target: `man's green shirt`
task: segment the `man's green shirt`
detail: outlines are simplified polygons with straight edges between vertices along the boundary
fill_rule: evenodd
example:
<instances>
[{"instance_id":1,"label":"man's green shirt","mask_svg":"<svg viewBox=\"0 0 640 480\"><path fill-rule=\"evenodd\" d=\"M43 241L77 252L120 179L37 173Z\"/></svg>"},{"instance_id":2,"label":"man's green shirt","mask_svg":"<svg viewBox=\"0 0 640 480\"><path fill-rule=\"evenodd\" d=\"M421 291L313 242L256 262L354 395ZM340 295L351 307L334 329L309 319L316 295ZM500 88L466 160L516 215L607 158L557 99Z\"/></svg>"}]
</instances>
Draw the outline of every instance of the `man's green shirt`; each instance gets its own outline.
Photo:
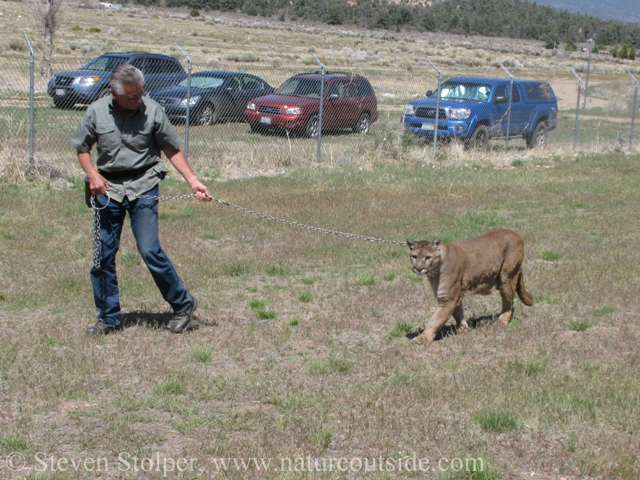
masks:
<instances>
[{"instance_id":1,"label":"man's green shirt","mask_svg":"<svg viewBox=\"0 0 640 480\"><path fill-rule=\"evenodd\" d=\"M179 150L181 146L178 138L162 107L148 97L144 97L137 110L124 119L117 113L112 95L107 95L89 106L78 126L71 141L71 146L79 152L89 153L94 144L98 144L96 164L99 171L109 173L124 172L135 170L141 174L109 180L109 193L114 200L122 201L126 195L131 201L137 195L143 194L157 185L168 171L161 159L161 152L167 148Z\"/></svg>"}]
</instances>

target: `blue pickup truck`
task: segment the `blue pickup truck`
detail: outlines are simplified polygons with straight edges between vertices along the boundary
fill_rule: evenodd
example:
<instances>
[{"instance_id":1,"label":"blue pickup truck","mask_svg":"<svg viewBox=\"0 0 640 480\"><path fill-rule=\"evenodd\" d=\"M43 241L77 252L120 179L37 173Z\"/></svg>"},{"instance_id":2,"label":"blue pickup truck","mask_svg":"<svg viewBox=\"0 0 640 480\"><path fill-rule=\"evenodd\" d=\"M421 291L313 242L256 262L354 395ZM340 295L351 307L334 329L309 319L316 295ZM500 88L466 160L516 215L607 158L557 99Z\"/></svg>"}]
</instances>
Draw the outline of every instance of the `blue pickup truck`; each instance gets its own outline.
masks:
<instances>
[{"instance_id":1,"label":"blue pickup truck","mask_svg":"<svg viewBox=\"0 0 640 480\"><path fill-rule=\"evenodd\" d=\"M440 99L437 125L438 139L449 140L459 139L468 148L486 149L491 138L523 138L529 148L546 146L548 132L556 128L558 107L556 97L549 83L541 81L514 80L511 88L511 81L503 79L466 77L459 77L446 80L436 92L427 91L427 98L416 100L404 105L403 127L416 135L433 138L436 127L436 114L438 95Z\"/></svg>"}]
</instances>

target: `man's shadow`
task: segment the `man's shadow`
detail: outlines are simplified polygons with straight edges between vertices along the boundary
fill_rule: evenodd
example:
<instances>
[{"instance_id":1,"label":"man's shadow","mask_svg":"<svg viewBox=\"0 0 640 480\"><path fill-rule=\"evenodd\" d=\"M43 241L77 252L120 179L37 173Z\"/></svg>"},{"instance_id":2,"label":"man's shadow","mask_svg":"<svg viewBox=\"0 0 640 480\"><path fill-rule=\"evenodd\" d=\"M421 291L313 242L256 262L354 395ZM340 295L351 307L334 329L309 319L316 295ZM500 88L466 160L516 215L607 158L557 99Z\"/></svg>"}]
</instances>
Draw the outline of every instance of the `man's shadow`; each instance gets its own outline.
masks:
<instances>
[{"instance_id":1,"label":"man's shadow","mask_svg":"<svg viewBox=\"0 0 640 480\"><path fill-rule=\"evenodd\" d=\"M169 312L155 312L134 311L130 312L124 313L121 316L121 323L124 329L137 326L153 329L166 329L173 318L173 313ZM197 315L195 315L192 324L189 328L189 330L194 330L200 328L200 326L216 326L215 322L205 318L202 318Z\"/></svg>"},{"instance_id":2,"label":"man's shadow","mask_svg":"<svg viewBox=\"0 0 640 480\"><path fill-rule=\"evenodd\" d=\"M481 316L473 317L466 319L468 325L471 330L494 323L498 316L499 315L483 315ZM450 336L457 335L457 327L453 324L447 324L435 335L434 341L438 341ZM412 340L424 332L424 327L407 334L405 338Z\"/></svg>"}]
</instances>

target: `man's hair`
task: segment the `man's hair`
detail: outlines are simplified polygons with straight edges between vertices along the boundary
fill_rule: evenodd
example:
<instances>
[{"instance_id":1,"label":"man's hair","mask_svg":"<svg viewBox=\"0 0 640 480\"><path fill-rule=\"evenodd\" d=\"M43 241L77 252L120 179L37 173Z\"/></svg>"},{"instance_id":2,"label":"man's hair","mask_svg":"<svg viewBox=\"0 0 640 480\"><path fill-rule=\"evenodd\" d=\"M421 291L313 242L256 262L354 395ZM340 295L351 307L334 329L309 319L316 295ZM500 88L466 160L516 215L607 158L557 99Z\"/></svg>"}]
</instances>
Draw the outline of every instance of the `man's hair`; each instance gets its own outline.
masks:
<instances>
[{"instance_id":1,"label":"man's hair","mask_svg":"<svg viewBox=\"0 0 640 480\"><path fill-rule=\"evenodd\" d=\"M118 95L123 95L125 94L123 85L129 85L144 86L144 78L142 72L137 68L129 64L121 64L116 68L111 76L110 83L110 88Z\"/></svg>"}]
</instances>

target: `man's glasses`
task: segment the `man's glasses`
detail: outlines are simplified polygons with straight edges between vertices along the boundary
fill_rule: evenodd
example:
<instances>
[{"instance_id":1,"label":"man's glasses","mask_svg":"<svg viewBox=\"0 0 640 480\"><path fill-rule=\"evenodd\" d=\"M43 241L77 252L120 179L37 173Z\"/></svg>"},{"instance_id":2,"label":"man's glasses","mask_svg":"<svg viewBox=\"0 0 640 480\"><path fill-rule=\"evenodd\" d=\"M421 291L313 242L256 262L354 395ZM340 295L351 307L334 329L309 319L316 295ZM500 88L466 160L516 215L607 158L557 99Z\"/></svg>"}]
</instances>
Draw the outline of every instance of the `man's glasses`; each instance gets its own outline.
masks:
<instances>
[{"instance_id":1,"label":"man's glasses","mask_svg":"<svg viewBox=\"0 0 640 480\"><path fill-rule=\"evenodd\" d=\"M143 95L144 94L135 94L137 95L125 96L126 100L131 101L137 101L141 99Z\"/></svg>"}]
</instances>

